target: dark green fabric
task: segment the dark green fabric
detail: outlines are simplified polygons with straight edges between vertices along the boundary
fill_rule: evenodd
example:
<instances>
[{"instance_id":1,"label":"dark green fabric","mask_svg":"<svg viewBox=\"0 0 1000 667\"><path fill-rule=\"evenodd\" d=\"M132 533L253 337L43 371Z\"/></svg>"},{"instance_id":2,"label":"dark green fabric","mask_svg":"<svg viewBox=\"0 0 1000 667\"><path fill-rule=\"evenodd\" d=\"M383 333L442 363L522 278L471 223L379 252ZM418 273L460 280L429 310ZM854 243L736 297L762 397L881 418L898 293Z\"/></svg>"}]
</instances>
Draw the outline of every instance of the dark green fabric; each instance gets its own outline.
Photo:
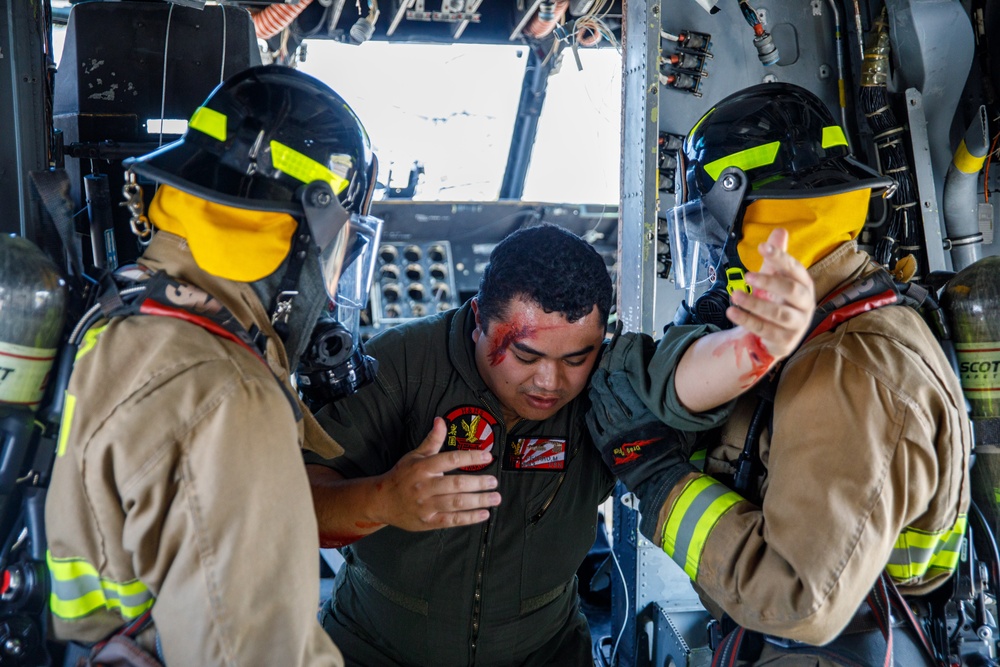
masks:
<instances>
[{"instance_id":1,"label":"dark green fabric","mask_svg":"<svg viewBox=\"0 0 1000 667\"><path fill-rule=\"evenodd\" d=\"M692 434L677 431L660 421L643 403L630 384L625 371L620 370L610 373L602 367L597 370L592 378L589 393L592 405L587 415L587 424L603 459L625 486L639 498L642 515L639 528L650 540L659 543L655 532L660 508L677 482L695 469L687 460L693 441Z\"/></svg>"},{"instance_id":2,"label":"dark green fabric","mask_svg":"<svg viewBox=\"0 0 1000 667\"><path fill-rule=\"evenodd\" d=\"M620 370L609 374L604 368L599 368L591 378L589 396L592 406L586 417L590 433L605 463L619 479L631 489L646 479L659 464L659 459L676 455L682 449L681 434L665 424L646 407L632 388L625 372Z\"/></svg>"},{"instance_id":3,"label":"dark green fabric","mask_svg":"<svg viewBox=\"0 0 1000 667\"><path fill-rule=\"evenodd\" d=\"M368 342L367 351L380 362L376 381L353 396L338 401L317 414L322 425L345 448L345 455L326 463L348 478L382 474L421 442L431 428L433 418L467 405L493 417L494 461L478 473L496 475L503 500L486 524L414 534L387 527L343 549L346 563L337 580L334 602L342 622L369 629L382 654L406 658L407 664L445 667L472 664L480 666L522 664L575 621L578 606L574 574L595 539L598 504L609 495L615 480L601 460L583 422L589 403L585 392L545 422L521 421L509 430L502 418L500 405L482 381L475 366L473 341L474 318L468 303L460 309L390 329ZM566 462L564 472L501 468L505 452L522 438L566 439ZM472 628L478 581L481 605L478 632ZM543 599L551 602L529 612Z\"/></svg>"},{"instance_id":4,"label":"dark green fabric","mask_svg":"<svg viewBox=\"0 0 1000 667\"><path fill-rule=\"evenodd\" d=\"M735 402L726 403L712 410L697 414L691 414L680 404L674 386L674 379L677 363L688 347L697 339L719 329L709 325L671 325L665 332L662 338L654 343L651 337L646 334L632 332L621 334L605 352L600 367L610 371L623 371L628 376L630 384L645 405L660 419L678 430L695 432L707 430L719 425L727 419Z\"/></svg>"}]
</instances>

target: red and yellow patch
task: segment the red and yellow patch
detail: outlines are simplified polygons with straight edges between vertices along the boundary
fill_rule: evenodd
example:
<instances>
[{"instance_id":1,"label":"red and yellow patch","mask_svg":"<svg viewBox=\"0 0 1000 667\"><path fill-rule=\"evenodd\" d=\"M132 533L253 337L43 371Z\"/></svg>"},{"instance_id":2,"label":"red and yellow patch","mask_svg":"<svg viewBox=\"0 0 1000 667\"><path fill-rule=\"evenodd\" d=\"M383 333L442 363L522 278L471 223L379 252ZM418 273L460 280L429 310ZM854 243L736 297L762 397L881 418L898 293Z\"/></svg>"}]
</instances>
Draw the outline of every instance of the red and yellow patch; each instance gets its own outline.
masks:
<instances>
[{"instance_id":1,"label":"red and yellow patch","mask_svg":"<svg viewBox=\"0 0 1000 667\"><path fill-rule=\"evenodd\" d=\"M494 430L497 420L485 409L475 406L460 406L447 413L444 417L447 424L447 435L445 443L445 447L462 450L473 450L492 451L495 438ZM483 465L463 467L462 471L475 471L485 469L489 463Z\"/></svg>"}]
</instances>

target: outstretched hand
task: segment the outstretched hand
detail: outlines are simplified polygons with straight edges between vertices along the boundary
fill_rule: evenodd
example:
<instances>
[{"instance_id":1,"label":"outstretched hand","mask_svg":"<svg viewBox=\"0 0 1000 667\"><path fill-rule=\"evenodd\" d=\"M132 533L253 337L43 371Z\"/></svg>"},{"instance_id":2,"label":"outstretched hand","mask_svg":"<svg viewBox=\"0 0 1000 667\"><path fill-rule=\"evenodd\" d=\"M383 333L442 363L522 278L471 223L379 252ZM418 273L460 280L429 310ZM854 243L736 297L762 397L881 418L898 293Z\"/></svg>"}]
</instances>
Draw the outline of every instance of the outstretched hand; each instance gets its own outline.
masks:
<instances>
[{"instance_id":1,"label":"outstretched hand","mask_svg":"<svg viewBox=\"0 0 1000 667\"><path fill-rule=\"evenodd\" d=\"M788 232L782 228L776 228L758 248L763 258L763 263L760 271L747 273L746 280L754 289L751 294L736 290L731 296L732 305L727 311L727 317L736 325L756 335L775 361L785 358L793 352L807 332L815 307L815 295L813 281L804 266L787 252Z\"/></svg>"},{"instance_id":2,"label":"outstretched hand","mask_svg":"<svg viewBox=\"0 0 1000 667\"><path fill-rule=\"evenodd\" d=\"M477 474L445 474L458 469L485 465L493 459L489 452L476 450L440 451L447 434L444 419L434 418L433 427L419 447L402 457L391 470L378 481L379 514L383 522L410 531L418 531L475 524L490 518L488 508L497 506L501 499L499 493L491 492L497 485L497 479L491 475Z\"/></svg>"}]
</instances>

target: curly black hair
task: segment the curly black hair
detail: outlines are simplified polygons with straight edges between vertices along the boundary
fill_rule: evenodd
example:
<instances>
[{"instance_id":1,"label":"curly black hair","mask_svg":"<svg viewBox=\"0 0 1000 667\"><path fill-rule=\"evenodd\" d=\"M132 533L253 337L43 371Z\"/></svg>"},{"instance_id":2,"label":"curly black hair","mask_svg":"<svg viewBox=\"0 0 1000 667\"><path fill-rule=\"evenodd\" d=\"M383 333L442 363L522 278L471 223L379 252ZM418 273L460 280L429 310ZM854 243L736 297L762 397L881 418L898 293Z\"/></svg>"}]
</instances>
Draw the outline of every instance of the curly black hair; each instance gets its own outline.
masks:
<instances>
[{"instance_id":1,"label":"curly black hair","mask_svg":"<svg viewBox=\"0 0 1000 667\"><path fill-rule=\"evenodd\" d=\"M585 316L596 306L603 324L607 321L612 303L612 283L603 258L590 244L565 229L548 223L518 230L505 237L492 251L489 263L483 273L477 298L481 321L485 330L489 323L504 315L511 300L517 297L524 297L538 304L546 312L559 312L571 323Z\"/></svg>"}]
</instances>

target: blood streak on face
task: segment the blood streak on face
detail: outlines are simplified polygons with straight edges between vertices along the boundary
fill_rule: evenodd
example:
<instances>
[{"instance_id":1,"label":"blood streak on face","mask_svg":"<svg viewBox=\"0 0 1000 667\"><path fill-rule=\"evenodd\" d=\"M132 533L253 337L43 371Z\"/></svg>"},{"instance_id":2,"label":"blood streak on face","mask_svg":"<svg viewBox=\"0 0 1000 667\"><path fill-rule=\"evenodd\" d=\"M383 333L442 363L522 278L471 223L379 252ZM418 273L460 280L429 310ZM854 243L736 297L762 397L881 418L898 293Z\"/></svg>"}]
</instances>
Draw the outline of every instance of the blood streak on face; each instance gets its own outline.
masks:
<instances>
[{"instance_id":1,"label":"blood streak on face","mask_svg":"<svg viewBox=\"0 0 1000 667\"><path fill-rule=\"evenodd\" d=\"M510 322L498 322L493 325L492 345L488 353L489 362L490 366L496 366L502 362L510 345L523 339L532 337L535 333L534 328L522 321L519 317L515 316Z\"/></svg>"}]
</instances>

